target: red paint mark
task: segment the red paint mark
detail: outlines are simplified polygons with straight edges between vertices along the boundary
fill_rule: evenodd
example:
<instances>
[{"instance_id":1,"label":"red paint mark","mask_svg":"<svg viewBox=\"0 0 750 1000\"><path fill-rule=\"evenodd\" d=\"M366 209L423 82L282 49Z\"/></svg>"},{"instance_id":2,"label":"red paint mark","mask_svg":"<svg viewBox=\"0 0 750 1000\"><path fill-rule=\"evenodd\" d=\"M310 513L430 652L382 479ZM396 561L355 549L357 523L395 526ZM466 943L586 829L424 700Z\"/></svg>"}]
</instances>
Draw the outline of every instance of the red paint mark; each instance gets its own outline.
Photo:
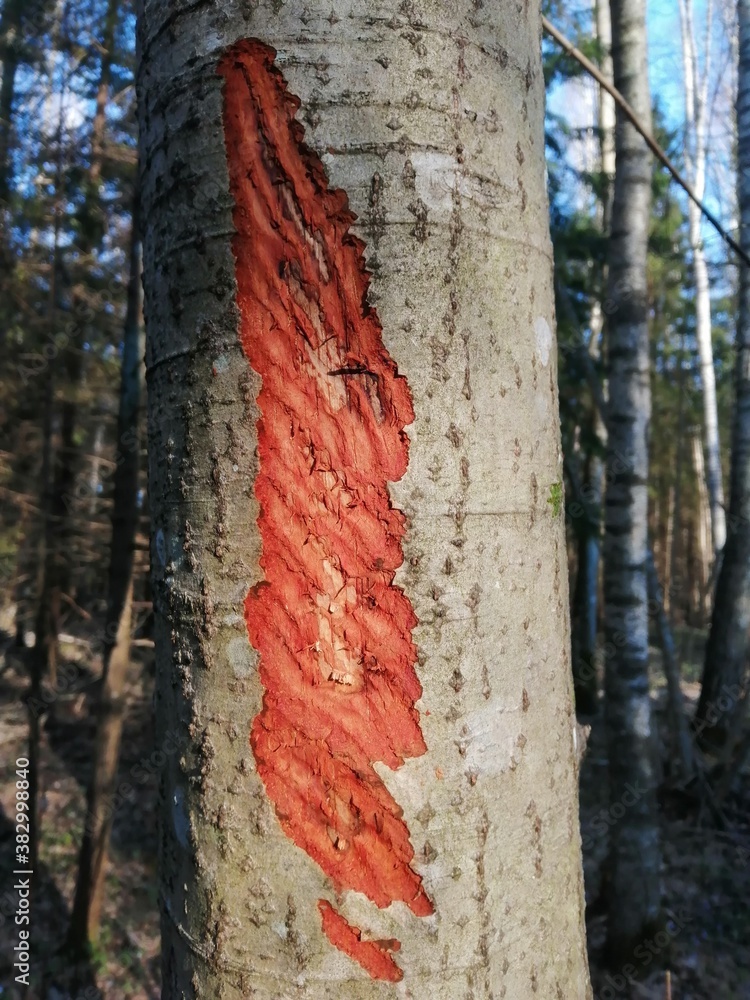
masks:
<instances>
[{"instance_id":1,"label":"red paint mark","mask_svg":"<svg viewBox=\"0 0 750 1000\"><path fill-rule=\"evenodd\" d=\"M410 867L414 854L402 812L371 765L378 760L393 768L426 751L414 702L421 696L411 631L417 621L406 595L392 583L403 558L404 515L391 506L386 482L400 479L408 464L408 441L403 428L414 419L410 391L384 346L379 318L366 300L369 275L364 266L363 244L348 231L354 218L344 191L329 188L321 161L303 142L303 128L293 118L300 105L273 64L275 52L258 41L246 40L233 47L223 59L225 137L237 235L233 239L243 349L252 368L261 375L258 430L259 471L256 482L264 580L247 594L245 612L249 639L260 654L260 676L265 690L262 709L252 724L250 740L259 772L285 833L315 860L337 887L359 890L381 907L403 900L417 916L434 912L418 874ZM370 944L350 945L357 934L322 900L321 909L329 938L378 977L385 968L382 955L375 964Z\"/></svg>"},{"instance_id":2,"label":"red paint mark","mask_svg":"<svg viewBox=\"0 0 750 1000\"><path fill-rule=\"evenodd\" d=\"M396 982L403 978L403 972L390 955L388 951L398 951L401 943L394 939L384 940L362 941L362 931L358 928L354 927L325 900L320 900L318 906L322 919L323 930L333 945L354 959L369 972L373 978Z\"/></svg>"}]
</instances>

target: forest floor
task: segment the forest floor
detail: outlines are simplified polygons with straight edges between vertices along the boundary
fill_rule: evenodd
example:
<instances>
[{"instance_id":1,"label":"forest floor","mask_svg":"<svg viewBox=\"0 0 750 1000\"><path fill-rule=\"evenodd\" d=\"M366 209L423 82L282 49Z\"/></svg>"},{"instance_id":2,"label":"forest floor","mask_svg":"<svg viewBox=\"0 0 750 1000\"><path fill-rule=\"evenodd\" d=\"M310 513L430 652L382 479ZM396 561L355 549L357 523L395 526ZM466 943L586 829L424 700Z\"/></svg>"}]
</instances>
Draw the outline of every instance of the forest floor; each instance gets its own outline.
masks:
<instances>
[{"instance_id":1,"label":"forest floor","mask_svg":"<svg viewBox=\"0 0 750 1000\"><path fill-rule=\"evenodd\" d=\"M684 794L671 792L661 799L663 864L662 885L667 924L660 937L643 945L653 957L653 973L634 986L616 972L606 972L600 964L606 921L601 903L601 877L607 850L607 832L615 820L607 807L607 766L602 719L595 718L581 774L581 811L590 958L596 1000L665 1000L665 969L670 969L672 1000L750 1000L750 773L742 776L739 789L721 804L727 822L721 830L711 813ZM156 853L157 778L139 769L155 750L152 720L153 664L149 651L139 649L140 658L128 689L128 705L119 780L135 786L136 795L116 810L100 945L92 963L100 1000L158 1000L160 975ZM94 727L91 705L99 663L93 660L83 635L63 646L69 680L55 698L44 729L41 772L43 837L34 910L32 963L44 962L54 975L55 955L64 939L73 896L77 857L85 816L85 791L90 774ZM0 791L0 947L0 999L24 996L13 983L11 950L16 939L12 915L16 902L9 873L13 871L13 803L15 759L27 754L27 722L22 700L26 682L24 662L10 651L0 658L0 742L3 752ZM656 653L653 665L656 715L666 740L663 685ZM687 702L698 698L697 667L687 649L684 694ZM65 1000L66 994L48 986L44 1000ZM42 1000L39 992L25 993L26 1000ZM98 995L86 991L86 1000Z\"/></svg>"},{"instance_id":2,"label":"forest floor","mask_svg":"<svg viewBox=\"0 0 750 1000\"><path fill-rule=\"evenodd\" d=\"M660 796L662 863L662 902L667 925L654 938L644 941L640 955L648 966L645 980L629 986L620 972L603 969L602 954L607 927L602 885L608 846L608 832L616 822L615 808L608 804L606 736L601 716L587 721L593 724L580 776L581 819L587 911L587 931L590 963L595 1000L750 1000L750 773L743 773L719 808L721 819L699 799L693 788L664 790ZM682 688L686 714L692 717L699 695L705 635L686 629L675 635L681 648ZM651 665L653 704L663 758L669 742L665 684L659 651L652 649ZM667 986L667 970L670 975L671 994Z\"/></svg>"}]
</instances>

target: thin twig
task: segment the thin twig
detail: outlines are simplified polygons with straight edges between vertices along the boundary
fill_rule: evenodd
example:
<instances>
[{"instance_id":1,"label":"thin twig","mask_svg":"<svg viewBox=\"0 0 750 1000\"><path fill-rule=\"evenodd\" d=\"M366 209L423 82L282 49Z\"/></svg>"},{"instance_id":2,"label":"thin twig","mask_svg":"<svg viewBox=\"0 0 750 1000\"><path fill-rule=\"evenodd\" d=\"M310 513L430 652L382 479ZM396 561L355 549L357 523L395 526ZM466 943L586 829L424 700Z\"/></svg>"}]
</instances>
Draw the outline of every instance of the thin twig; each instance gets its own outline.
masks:
<instances>
[{"instance_id":1,"label":"thin twig","mask_svg":"<svg viewBox=\"0 0 750 1000\"><path fill-rule=\"evenodd\" d=\"M680 173L650 132L641 122L634 110L619 91L611 84L596 66L543 15L542 22L544 30L610 94L623 113L644 139L651 150L721 236L727 244L741 259L746 265L750 266L750 257L731 236L715 216L698 197L692 186Z\"/></svg>"}]
</instances>

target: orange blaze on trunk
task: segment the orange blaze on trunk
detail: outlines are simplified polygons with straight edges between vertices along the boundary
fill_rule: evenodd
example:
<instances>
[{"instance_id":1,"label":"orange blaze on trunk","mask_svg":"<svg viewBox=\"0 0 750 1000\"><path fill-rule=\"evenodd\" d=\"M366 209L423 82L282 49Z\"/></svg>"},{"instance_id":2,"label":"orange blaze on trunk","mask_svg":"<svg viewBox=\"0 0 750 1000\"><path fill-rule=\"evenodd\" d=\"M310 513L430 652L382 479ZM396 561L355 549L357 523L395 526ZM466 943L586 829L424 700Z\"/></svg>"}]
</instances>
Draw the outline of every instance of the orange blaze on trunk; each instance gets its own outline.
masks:
<instances>
[{"instance_id":1,"label":"orange blaze on trunk","mask_svg":"<svg viewBox=\"0 0 750 1000\"><path fill-rule=\"evenodd\" d=\"M226 53L218 70L224 81L224 127L236 233L233 241L243 352L260 377L258 436L259 470L256 481L264 579L249 591L244 605L248 636L259 653L264 705L252 725L250 741L260 775L285 833L314 859L338 890L357 889L381 907L400 900L420 917L434 912L419 875L410 867L414 853L401 810L371 765L377 761L394 768L426 751L415 703L421 694L411 630L417 622L408 598L392 581L403 560L404 515L391 506L387 483L402 478L408 463L408 439L403 428L414 419L410 391L385 348L377 312L367 304L368 275L361 242L348 231L354 218L344 191L329 188L321 161L303 142L303 128L293 119L300 103L273 64L274 50L255 40L245 40ZM376 977L394 981L401 972L382 944L367 941L324 901L319 901L324 929L329 939Z\"/></svg>"}]
</instances>

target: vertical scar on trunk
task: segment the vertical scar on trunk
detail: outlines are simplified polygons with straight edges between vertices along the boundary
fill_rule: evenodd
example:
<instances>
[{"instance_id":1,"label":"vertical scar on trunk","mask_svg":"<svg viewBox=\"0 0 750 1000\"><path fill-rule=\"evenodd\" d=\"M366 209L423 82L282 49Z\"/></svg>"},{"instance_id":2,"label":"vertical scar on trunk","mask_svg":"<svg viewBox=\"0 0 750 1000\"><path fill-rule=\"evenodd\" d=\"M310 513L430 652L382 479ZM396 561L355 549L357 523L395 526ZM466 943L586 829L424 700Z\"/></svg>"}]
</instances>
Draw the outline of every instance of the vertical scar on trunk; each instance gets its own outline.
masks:
<instances>
[{"instance_id":1,"label":"vertical scar on trunk","mask_svg":"<svg viewBox=\"0 0 750 1000\"><path fill-rule=\"evenodd\" d=\"M414 419L410 391L383 344L379 317L367 303L368 276L361 242L349 230L354 218L344 191L329 188L321 160L303 141L303 127L293 119L300 104L273 63L275 51L255 40L245 40L226 53L218 70L224 81L224 128L236 232L233 242L243 351L260 378L257 494L264 580L249 591L244 605L248 636L259 654L264 703L251 728L250 741L260 775L285 833L320 866L336 888L361 891L381 908L400 900L420 917L434 912L419 875L411 867L414 853L402 811L372 767L377 761L394 768L426 751L415 704L421 693L411 632L417 621L408 598L392 581L403 560L404 515L391 506L387 483L402 478L408 464L408 439L403 429ZM402 972L389 954L399 943L368 941L323 899L318 905L327 937L375 977L396 982Z\"/></svg>"}]
</instances>

